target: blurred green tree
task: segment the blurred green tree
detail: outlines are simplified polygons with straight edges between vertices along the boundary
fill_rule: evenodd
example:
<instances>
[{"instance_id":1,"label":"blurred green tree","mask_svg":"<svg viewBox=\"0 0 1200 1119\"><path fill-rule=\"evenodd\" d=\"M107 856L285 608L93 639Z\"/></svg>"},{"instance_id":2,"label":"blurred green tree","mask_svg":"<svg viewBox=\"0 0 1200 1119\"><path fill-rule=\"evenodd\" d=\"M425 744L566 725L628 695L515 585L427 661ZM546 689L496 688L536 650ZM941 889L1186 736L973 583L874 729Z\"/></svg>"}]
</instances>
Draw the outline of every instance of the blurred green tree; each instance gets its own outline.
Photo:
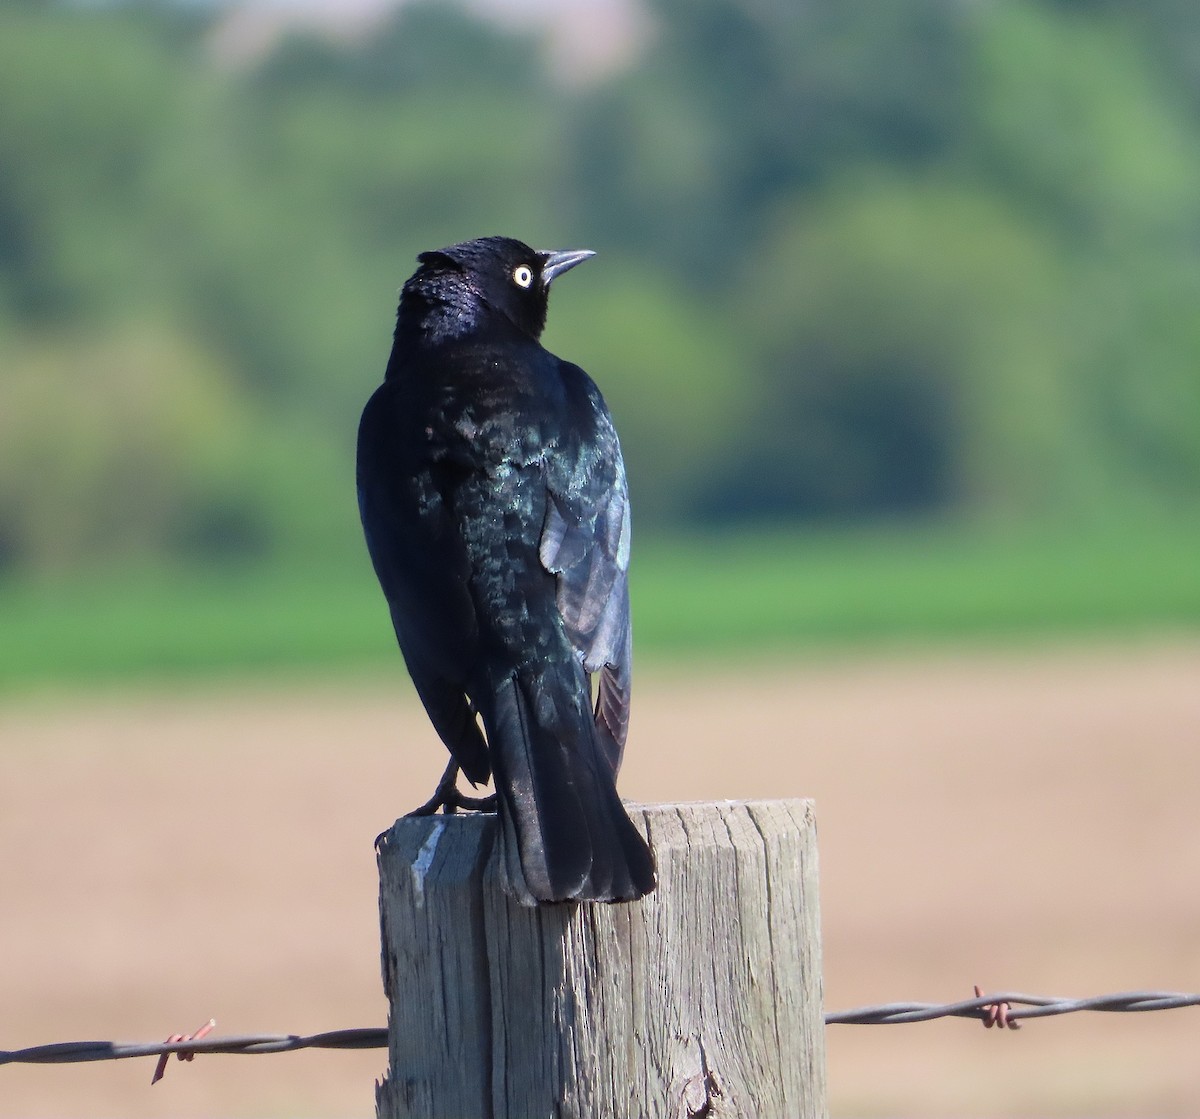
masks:
<instances>
[{"instance_id":1,"label":"blurred green tree","mask_svg":"<svg viewBox=\"0 0 1200 1119\"><path fill-rule=\"evenodd\" d=\"M222 9L170 4L4 3L0 20L0 568L90 564L130 555L308 555L358 547L352 484L356 415L384 367L397 291L419 250L484 233L509 232L536 244L598 248L602 259L556 293L547 342L590 369L611 399L629 461L640 532L661 525L747 517L853 519L986 513L1011 517L1120 516L1141 505L1191 510L1200 491L1200 267L1200 79L1191 63L1200 15L1174 0L1018 0L998 6L927 0L883 7L863 0L811 0L791 7L738 0L651 0L655 38L620 71L591 87L557 83L538 37L501 30L453 4L404 4L359 41L288 35L261 59L237 66L214 57L210 32Z\"/></svg>"},{"instance_id":2,"label":"blurred green tree","mask_svg":"<svg viewBox=\"0 0 1200 1119\"><path fill-rule=\"evenodd\" d=\"M969 9L955 0L919 0L884 6L864 0L810 0L802 4L763 5L744 0L652 0L651 11L659 26L653 46L639 65L586 102L574 127L574 158L581 227L636 254L658 254L682 276L710 290L720 288L732 265L757 251L775 206L798 191L819 192L842 167L872 160L915 169L945 157L963 135Z\"/></svg>"}]
</instances>

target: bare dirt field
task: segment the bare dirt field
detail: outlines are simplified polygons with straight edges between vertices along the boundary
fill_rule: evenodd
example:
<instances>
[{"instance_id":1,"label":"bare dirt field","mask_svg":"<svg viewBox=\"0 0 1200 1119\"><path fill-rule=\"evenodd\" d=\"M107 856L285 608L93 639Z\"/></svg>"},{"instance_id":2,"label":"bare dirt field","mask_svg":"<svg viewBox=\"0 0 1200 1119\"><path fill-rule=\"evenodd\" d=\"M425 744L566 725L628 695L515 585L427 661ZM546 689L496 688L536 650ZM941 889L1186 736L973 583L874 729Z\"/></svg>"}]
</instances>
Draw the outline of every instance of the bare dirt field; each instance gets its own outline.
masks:
<instances>
[{"instance_id":1,"label":"bare dirt field","mask_svg":"<svg viewBox=\"0 0 1200 1119\"><path fill-rule=\"evenodd\" d=\"M827 1007L970 997L971 984L1049 994L1095 994L1137 988L1200 990L1200 642L879 657L641 675L622 793L641 801L794 796L815 797L820 831ZM298 1032L382 1024L373 836L430 792L445 757L397 669L396 683L249 692L224 687L184 694L46 702L8 700L0 718L0 1048L75 1039L153 1040L217 1017L219 1033ZM1139 1015L1068 1016L1001 1033L964 1020L892 1027L834 1026L827 1032L832 1113L837 1116L1190 1116L1200 1113L1199 1009ZM153 1061L0 1069L0 1117L342 1117L370 1115L384 1053L308 1052L266 1057L201 1057L150 1088Z\"/></svg>"}]
</instances>

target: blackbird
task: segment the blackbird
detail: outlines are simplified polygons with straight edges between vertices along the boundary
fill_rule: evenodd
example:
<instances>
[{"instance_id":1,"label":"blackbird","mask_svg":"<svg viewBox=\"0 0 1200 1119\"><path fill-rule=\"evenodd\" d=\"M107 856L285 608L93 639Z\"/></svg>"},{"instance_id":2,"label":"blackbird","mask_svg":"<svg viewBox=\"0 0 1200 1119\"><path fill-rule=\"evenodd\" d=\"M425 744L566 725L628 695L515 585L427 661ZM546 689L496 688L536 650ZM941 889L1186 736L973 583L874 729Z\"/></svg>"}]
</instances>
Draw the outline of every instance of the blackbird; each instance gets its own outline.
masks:
<instances>
[{"instance_id":1,"label":"blackbird","mask_svg":"<svg viewBox=\"0 0 1200 1119\"><path fill-rule=\"evenodd\" d=\"M589 251L537 251L510 237L487 237L424 253L401 293L393 344L384 379L363 411L358 440L358 499L366 541L413 684L452 759L433 797L417 813L491 807L493 800L463 796L455 784L460 769L474 786L494 780L505 888L525 905L572 900L621 901L639 898L655 887L655 866L649 847L624 810L615 787L629 725L631 637L628 583L630 520L626 474L612 417L597 387L582 369L551 354L540 343L552 281L594 254Z\"/></svg>"}]
</instances>

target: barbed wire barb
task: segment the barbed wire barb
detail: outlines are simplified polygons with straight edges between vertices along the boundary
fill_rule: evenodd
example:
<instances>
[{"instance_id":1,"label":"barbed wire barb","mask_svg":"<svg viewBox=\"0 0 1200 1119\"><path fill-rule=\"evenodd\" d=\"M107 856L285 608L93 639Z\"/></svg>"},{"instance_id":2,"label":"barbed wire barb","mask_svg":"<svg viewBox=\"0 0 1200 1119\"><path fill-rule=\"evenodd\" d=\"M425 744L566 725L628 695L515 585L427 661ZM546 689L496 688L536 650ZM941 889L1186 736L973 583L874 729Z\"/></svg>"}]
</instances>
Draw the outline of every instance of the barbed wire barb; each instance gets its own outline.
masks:
<instances>
[{"instance_id":1,"label":"barbed wire barb","mask_svg":"<svg viewBox=\"0 0 1200 1119\"><path fill-rule=\"evenodd\" d=\"M167 1044L193 1041L201 1039L212 1031L216 1025L216 1020L211 1018L193 1033L188 1035L174 1034L167 1038ZM163 1053L159 1058L151 1082L152 1086L163 1078L170 1057L169 1053ZM194 1050L179 1050L175 1053L179 1060L191 1062L194 1057Z\"/></svg>"}]
</instances>

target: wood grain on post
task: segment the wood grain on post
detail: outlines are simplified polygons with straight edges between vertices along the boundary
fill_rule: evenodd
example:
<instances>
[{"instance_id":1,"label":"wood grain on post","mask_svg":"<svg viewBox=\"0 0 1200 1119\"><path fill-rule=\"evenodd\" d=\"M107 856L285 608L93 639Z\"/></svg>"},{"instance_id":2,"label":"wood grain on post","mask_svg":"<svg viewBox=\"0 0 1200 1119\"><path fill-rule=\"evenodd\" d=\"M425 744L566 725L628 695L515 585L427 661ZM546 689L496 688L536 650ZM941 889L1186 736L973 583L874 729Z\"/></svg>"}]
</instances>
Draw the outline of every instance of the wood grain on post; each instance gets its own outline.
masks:
<instances>
[{"instance_id":1,"label":"wood grain on post","mask_svg":"<svg viewBox=\"0 0 1200 1119\"><path fill-rule=\"evenodd\" d=\"M811 801L792 800L630 807L630 815L649 838L658 863L659 887L643 901L621 904L572 903L525 909L502 892L493 853L494 815L401 819L379 839L383 978L389 1005L389 1072L377 1089L378 1119L550 1119L680 1119L697 1118L816 1119L826 1114L816 843Z\"/></svg>"}]
</instances>

